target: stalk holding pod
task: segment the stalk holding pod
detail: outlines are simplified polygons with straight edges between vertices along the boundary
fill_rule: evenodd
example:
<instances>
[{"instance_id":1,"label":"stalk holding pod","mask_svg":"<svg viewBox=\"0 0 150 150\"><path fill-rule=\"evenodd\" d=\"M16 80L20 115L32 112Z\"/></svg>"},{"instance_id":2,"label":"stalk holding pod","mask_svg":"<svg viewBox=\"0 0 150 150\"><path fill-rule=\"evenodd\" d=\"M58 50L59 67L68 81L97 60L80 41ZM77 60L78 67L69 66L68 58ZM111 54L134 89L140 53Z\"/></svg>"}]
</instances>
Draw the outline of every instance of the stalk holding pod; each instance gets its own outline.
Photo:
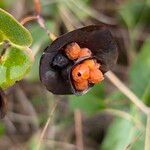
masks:
<instances>
[{"instance_id":1,"label":"stalk holding pod","mask_svg":"<svg viewBox=\"0 0 150 150\"><path fill-rule=\"evenodd\" d=\"M41 82L45 85L48 90L54 94L61 94L59 95L70 94L81 95L86 93L95 83L91 83L91 81L97 81L93 79L95 79L98 75L97 79L102 78L100 74L104 75L107 71L111 69L114 64L116 63L118 55L117 46L110 32L106 27L98 25L91 25L72 31L61 36L54 41L45 49L40 62L40 76ZM93 70L97 69L92 75L92 79L87 75L87 79L84 77L81 83L85 83L85 88L77 88L76 84L80 84L74 80L73 70L79 65L85 66L85 60L91 60L95 62L95 66ZM90 69L89 64L86 63L86 65ZM83 72L86 67L83 70L79 70L79 72ZM97 73L97 76L93 76L94 73ZM83 77L83 74L79 74L79 76ZM91 74L92 70L88 72ZM74 47L71 45L76 44ZM68 46L70 48L68 51ZM89 82L84 82L87 80Z\"/></svg>"}]
</instances>

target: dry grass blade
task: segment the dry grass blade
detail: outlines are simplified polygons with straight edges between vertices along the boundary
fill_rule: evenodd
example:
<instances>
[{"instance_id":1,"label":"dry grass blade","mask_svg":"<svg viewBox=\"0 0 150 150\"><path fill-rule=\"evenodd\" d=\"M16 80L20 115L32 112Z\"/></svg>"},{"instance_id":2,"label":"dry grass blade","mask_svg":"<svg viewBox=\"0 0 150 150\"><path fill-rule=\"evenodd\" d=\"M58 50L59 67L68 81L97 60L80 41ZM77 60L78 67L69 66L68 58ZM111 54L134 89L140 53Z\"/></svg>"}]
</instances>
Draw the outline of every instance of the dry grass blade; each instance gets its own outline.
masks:
<instances>
[{"instance_id":1,"label":"dry grass blade","mask_svg":"<svg viewBox=\"0 0 150 150\"><path fill-rule=\"evenodd\" d=\"M118 89L132 101L139 109L147 115L147 122L146 131L145 146L145 150L150 150L150 108L145 105L134 93L119 80L115 75L115 74L110 71L106 73L107 78L115 85Z\"/></svg>"},{"instance_id":2,"label":"dry grass blade","mask_svg":"<svg viewBox=\"0 0 150 150\"><path fill-rule=\"evenodd\" d=\"M37 150L40 150L41 144L47 129L51 121L53 115L56 109L58 103L57 100L54 104L54 106L53 106L51 111L50 114L50 115L44 127L40 136L39 141L37 146Z\"/></svg>"},{"instance_id":3,"label":"dry grass blade","mask_svg":"<svg viewBox=\"0 0 150 150\"><path fill-rule=\"evenodd\" d=\"M145 128L142 122L134 117L128 113L120 110L108 108L108 109L103 110L105 111L105 112L115 116L123 118L130 121L134 122L135 126L139 129L144 129Z\"/></svg>"},{"instance_id":4,"label":"dry grass blade","mask_svg":"<svg viewBox=\"0 0 150 150\"><path fill-rule=\"evenodd\" d=\"M147 117L147 121L146 130L145 145L145 150L150 150L150 112Z\"/></svg>"},{"instance_id":5,"label":"dry grass blade","mask_svg":"<svg viewBox=\"0 0 150 150\"><path fill-rule=\"evenodd\" d=\"M80 110L75 110L74 114L75 124L75 128L76 140L77 150L83 150L84 149L83 146L83 142L82 127L82 118Z\"/></svg>"},{"instance_id":6,"label":"dry grass blade","mask_svg":"<svg viewBox=\"0 0 150 150\"><path fill-rule=\"evenodd\" d=\"M130 150L133 144L139 139L143 136L143 132L141 133L137 136L134 138L133 139L131 142L132 143L130 143L126 146L124 150Z\"/></svg>"},{"instance_id":7,"label":"dry grass blade","mask_svg":"<svg viewBox=\"0 0 150 150\"><path fill-rule=\"evenodd\" d=\"M128 87L123 84L113 72L109 71L105 74L106 76L119 90L133 102L140 110L146 114L150 113L149 112L149 108L142 102L143 101L139 99Z\"/></svg>"}]
</instances>

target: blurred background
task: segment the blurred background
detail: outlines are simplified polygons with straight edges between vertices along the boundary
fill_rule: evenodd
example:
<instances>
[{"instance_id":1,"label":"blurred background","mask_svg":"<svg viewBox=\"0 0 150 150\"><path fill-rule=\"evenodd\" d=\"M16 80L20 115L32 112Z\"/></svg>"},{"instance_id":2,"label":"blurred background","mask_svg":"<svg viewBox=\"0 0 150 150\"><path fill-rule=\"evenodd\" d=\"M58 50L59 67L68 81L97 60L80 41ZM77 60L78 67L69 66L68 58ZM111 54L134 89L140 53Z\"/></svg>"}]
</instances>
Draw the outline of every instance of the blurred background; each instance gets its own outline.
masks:
<instances>
[{"instance_id":1,"label":"blurred background","mask_svg":"<svg viewBox=\"0 0 150 150\"><path fill-rule=\"evenodd\" d=\"M144 150L146 118L144 114L140 111L106 78L104 82L95 86L88 94L79 97L73 96L62 96L54 95L47 91L44 86L40 83L39 76L39 61L45 47L52 42L45 31L40 27L36 21L32 21L25 24L26 28L30 30L34 40L31 48L36 55L34 64L29 74L21 81L17 83L6 91L8 98L8 112L5 118L0 121L0 150L32 150L36 149L37 142L48 118L51 117L50 123L46 132L40 149L49 150ZM79 27L92 24L107 24L117 43L119 48L119 56L117 64L112 70L139 98L143 100L145 104L150 105L150 18L150 0L41 0L42 9L41 14L46 23L48 30L58 36ZM35 8L33 0L0 0L0 7L6 10L14 16L19 21L28 16L35 15ZM56 101L58 105L55 112L51 113Z\"/></svg>"}]
</instances>

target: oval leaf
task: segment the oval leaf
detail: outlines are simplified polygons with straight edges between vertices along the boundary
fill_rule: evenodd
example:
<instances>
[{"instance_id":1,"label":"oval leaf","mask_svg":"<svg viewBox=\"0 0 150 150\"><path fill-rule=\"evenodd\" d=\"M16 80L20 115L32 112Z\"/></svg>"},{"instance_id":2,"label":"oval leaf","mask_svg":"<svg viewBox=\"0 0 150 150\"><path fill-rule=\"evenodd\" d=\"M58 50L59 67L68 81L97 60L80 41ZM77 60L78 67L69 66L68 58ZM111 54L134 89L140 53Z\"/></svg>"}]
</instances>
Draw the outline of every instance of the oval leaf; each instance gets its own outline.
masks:
<instances>
[{"instance_id":1,"label":"oval leaf","mask_svg":"<svg viewBox=\"0 0 150 150\"><path fill-rule=\"evenodd\" d=\"M30 46L32 43L32 38L30 32L25 28L11 15L2 9L0 7L0 32L1 30L0 35L1 33L0 38L1 40L1 35L3 35L4 39L4 40L8 40L16 45L23 46Z\"/></svg>"},{"instance_id":2,"label":"oval leaf","mask_svg":"<svg viewBox=\"0 0 150 150\"><path fill-rule=\"evenodd\" d=\"M21 80L24 76L29 71L32 64L32 61L27 53L25 48L21 48L11 47L7 49L6 53L5 53L0 61L0 87L3 89L5 89L12 85L17 81Z\"/></svg>"}]
</instances>

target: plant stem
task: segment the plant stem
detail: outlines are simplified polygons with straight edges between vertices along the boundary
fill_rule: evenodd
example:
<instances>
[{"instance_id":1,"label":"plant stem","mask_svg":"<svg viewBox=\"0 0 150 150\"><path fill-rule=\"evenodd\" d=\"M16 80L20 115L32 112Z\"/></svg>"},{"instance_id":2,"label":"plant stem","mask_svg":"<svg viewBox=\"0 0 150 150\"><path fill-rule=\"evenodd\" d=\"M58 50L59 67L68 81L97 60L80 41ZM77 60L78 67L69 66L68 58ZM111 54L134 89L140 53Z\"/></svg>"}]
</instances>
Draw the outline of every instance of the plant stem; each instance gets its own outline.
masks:
<instances>
[{"instance_id":1,"label":"plant stem","mask_svg":"<svg viewBox=\"0 0 150 150\"><path fill-rule=\"evenodd\" d=\"M23 18L20 23L23 25L24 25L29 22L35 20L37 20L37 16L28 16L24 18Z\"/></svg>"},{"instance_id":2,"label":"plant stem","mask_svg":"<svg viewBox=\"0 0 150 150\"><path fill-rule=\"evenodd\" d=\"M106 73L107 78L118 88L118 89L132 101L132 103L134 103L140 110L146 114L148 114L150 110L142 101L142 100L139 99L127 86L123 84L121 80L118 79L118 78L113 72L109 71Z\"/></svg>"}]
</instances>

